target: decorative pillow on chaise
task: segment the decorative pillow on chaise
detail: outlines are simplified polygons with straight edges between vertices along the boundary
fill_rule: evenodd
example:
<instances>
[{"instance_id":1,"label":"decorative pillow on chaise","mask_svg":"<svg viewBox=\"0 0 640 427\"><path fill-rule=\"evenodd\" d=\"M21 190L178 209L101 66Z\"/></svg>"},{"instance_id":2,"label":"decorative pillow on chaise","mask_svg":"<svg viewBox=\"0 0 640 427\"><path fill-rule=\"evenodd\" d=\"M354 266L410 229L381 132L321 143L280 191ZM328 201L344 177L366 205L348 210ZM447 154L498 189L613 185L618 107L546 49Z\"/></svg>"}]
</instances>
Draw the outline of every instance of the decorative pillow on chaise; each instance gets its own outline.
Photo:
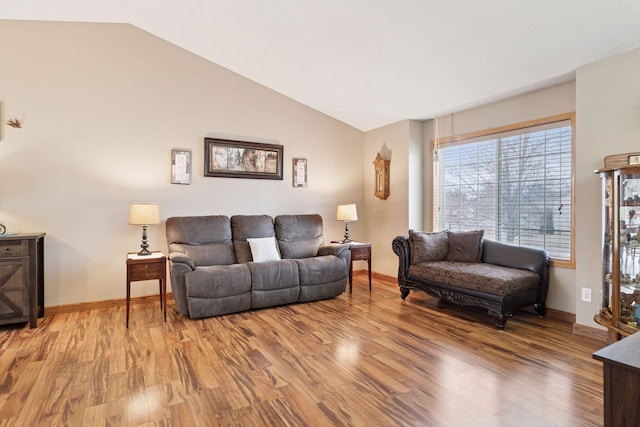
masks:
<instances>
[{"instance_id":1,"label":"decorative pillow on chaise","mask_svg":"<svg viewBox=\"0 0 640 427\"><path fill-rule=\"evenodd\" d=\"M439 232L424 232L409 230L409 241L412 264L418 264L423 262L442 261L447 257L448 245L449 247L447 229Z\"/></svg>"},{"instance_id":2,"label":"decorative pillow on chaise","mask_svg":"<svg viewBox=\"0 0 640 427\"><path fill-rule=\"evenodd\" d=\"M448 232L448 252L445 261L469 262L476 263L481 261L482 253L482 241L484 233L484 230L476 230L478 231L462 232Z\"/></svg>"}]
</instances>

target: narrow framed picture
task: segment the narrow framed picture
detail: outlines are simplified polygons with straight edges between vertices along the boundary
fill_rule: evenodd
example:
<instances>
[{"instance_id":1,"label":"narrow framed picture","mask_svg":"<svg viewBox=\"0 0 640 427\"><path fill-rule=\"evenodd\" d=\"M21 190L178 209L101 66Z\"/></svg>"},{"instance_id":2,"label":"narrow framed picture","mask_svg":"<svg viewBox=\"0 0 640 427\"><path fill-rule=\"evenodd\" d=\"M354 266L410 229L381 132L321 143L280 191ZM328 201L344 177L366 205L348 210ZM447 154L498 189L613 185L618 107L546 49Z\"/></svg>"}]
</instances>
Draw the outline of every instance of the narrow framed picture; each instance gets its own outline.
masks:
<instances>
[{"instance_id":1,"label":"narrow framed picture","mask_svg":"<svg viewBox=\"0 0 640 427\"><path fill-rule=\"evenodd\" d=\"M178 184L189 185L191 182L192 160L192 153L190 149L174 148L171 151L171 184Z\"/></svg>"},{"instance_id":2,"label":"narrow framed picture","mask_svg":"<svg viewBox=\"0 0 640 427\"><path fill-rule=\"evenodd\" d=\"M307 187L307 159L303 158L293 158L292 162L293 166L293 170L292 174L293 178L293 187Z\"/></svg>"}]
</instances>

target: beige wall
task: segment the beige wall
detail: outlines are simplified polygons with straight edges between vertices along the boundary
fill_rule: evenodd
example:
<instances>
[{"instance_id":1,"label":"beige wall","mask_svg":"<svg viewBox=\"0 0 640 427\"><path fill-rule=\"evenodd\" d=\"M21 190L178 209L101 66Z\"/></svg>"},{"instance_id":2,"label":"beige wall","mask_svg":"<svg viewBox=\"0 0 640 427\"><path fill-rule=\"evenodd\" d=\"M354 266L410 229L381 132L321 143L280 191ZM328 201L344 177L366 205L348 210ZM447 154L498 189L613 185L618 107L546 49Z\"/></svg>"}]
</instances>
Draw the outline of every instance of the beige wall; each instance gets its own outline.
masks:
<instances>
[{"instance_id":1,"label":"beige wall","mask_svg":"<svg viewBox=\"0 0 640 427\"><path fill-rule=\"evenodd\" d=\"M139 249L141 229L127 224L129 204L133 201L159 201L163 221L173 215L319 213L324 217L326 240L342 237L343 225L335 220L335 210L338 203L355 203L363 207L362 132L285 97L129 25L0 21L2 48L0 59L0 105L3 119L18 117L24 121L22 130L0 125L0 220L8 226L9 232L46 232L46 281L45 302L47 306L120 298L125 296L125 252ZM276 141L284 146L284 181L203 177L203 138L211 133ZM193 153L193 182L188 186L170 184L170 151L172 147L190 148ZM308 158L308 188L292 188L292 157ZM165 250L164 225L149 227L150 248ZM134 286L134 296L157 292L157 283L149 282ZM352 223L352 234L363 236L364 222Z\"/></svg>"},{"instance_id":2,"label":"beige wall","mask_svg":"<svg viewBox=\"0 0 640 427\"><path fill-rule=\"evenodd\" d=\"M360 237L372 243L372 263L374 271L392 276L397 275L398 261L390 245L395 236L406 233L409 228L421 229L422 201L422 164L421 123L413 121L406 120L366 132L363 153L364 188L365 222L365 235ZM373 162L379 152L384 160L390 160L390 195L385 201L374 196L374 171Z\"/></svg>"},{"instance_id":3,"label":"beige wall","mask_svg":"<svg viewBox=\"0 0 640 427\"><path fill-rule=\"evenodd\" d=\"M576 286L578 290L582 287L592 288L592 303L580 302L580 292L576 295L576 313L577 323L595 325L592 319L601 306L602 253L600 179L593 171L604 166L603 160L606 155L640 151L640 85L638 81L638 71L640 67L640 48L625 54L613 57L579 68L576 73L577 139L577 170L576 174L577 212L577 234L576 238L577 254Z\"/></svg>"}]
</instances>

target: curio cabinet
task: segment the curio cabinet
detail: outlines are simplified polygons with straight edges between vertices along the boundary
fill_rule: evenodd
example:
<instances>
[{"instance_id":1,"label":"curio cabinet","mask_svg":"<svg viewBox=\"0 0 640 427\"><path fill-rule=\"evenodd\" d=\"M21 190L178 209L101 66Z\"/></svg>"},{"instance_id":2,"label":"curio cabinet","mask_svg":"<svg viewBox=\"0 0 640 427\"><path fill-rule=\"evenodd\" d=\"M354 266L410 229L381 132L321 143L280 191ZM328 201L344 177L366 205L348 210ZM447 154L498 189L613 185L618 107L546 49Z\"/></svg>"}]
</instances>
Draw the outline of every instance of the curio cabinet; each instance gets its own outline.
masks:
<instances>
[{"instance_id":1,"label":"curio cabinet","mask_svg":"<svg viewBox=\"0 0 640 427\"><path fill-rule=\"evenodd\" d=\"M640 237L639 233L640 219L640 152L607 156L604 160L604 168L596 171L601 177L602 193L602 215L603 279L602 306L600 311L595 317L596 322L608 328L610 342L616 341L638 331L640 323Z\"/></svg>"}]
</instances>

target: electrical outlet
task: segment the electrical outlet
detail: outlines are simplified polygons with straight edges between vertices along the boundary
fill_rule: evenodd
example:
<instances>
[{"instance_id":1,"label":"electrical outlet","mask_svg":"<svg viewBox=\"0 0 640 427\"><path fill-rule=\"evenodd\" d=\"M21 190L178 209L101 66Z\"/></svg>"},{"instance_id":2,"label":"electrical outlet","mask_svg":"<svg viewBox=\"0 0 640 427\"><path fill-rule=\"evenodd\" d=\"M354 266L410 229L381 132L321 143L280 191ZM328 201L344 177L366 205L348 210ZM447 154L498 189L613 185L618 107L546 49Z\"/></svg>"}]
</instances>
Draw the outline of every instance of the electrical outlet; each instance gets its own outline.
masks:
<instances>
[{"instance_id":1,"label":"electrical outlet","mask_svg":"<svg viewBox=\"0 0 640 427\"><path fill-rule=\"evenodd\" d=\"M589 288L582 288L582 301L585 302L591 302L591 289Z\"/></svg>"}]
</instances>

